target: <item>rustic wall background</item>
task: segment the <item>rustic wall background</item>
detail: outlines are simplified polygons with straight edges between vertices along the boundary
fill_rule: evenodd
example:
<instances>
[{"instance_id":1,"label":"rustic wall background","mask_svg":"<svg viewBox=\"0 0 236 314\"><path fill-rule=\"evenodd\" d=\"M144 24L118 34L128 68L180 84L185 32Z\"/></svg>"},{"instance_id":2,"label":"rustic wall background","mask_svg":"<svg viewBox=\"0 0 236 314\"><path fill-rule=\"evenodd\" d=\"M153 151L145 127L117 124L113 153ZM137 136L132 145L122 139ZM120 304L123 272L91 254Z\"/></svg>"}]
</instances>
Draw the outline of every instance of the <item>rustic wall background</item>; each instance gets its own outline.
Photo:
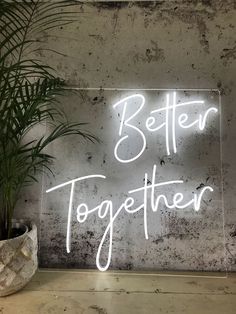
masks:
<instances>
[{"instance_id":1,"label":"rustic wall background","mask_svg":"<svg viewBox=\"0 0 236 314\"><path fill-rule=\"evenodd\" d=\"M222 96L223 154L224 195L227 265L229 270L236 270L236 208L235 204L236 184L235 144L236 136L235 92L236 48L235 30L236 4L233 0L222 1L214 0L195 1L181 0L177 1L109 2L78 3L74 9L78 14L78 21L68 27L64 27L58 31L41 34L48 47L60 53L56 54L51 51L38 51L39 57L57 69L59 75L65 78L68 85L72 86L87 87L153 88L219 88ZM44 192L38 185L24 192L18 205L20 209L17 213L18 217L29 217L37 222L40 227L40 221L49 222L41 225L40 259L42 266L78 267L81 263L77 261L71 261L69 255L57 263L51 254L60 251L62 244L54 240L52 245L52 240L46 236L49 229L54 227L50 222L51 208L45 208L42 199ZM86 145L81 142L81 157L86 156ZM191 268L202 269L193 258ZM133 268L132 262L128 261L120 267ZM68 106L68 112L74 110ZM172 256L173 260L172 268L176 257ZM203 268L208 269L206 262ZM84 240L89 241L89 236ZM207 255L212 253L202 252Z\"/></svg>"}]
</instances>

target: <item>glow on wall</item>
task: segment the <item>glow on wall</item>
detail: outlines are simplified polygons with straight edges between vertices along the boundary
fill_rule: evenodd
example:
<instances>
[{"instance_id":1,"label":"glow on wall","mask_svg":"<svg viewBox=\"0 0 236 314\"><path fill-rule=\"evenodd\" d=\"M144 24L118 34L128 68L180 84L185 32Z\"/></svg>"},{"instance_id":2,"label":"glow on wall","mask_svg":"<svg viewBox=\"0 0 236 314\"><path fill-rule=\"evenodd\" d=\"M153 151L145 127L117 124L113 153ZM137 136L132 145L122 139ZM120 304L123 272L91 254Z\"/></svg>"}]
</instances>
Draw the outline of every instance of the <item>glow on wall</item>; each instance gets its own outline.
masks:
<instances>
[{"instance_id":1,"label":"glow on wall","mask_svg":"<svg viewBox=\"0 0 236 314\"><path fill-rule=\"evenodd\" d=\"M156 236L161 239L161 234L165 234L163 223L166 217L172 217L173 213L183 219L191 221L191 226L198 223L200 232L206 229L201 225L208 224L214 218L212 230L198 236L188 238L188 233L185 229L185 238L181 243L179 251L184 251L186 261L182 264L184 269L190 269L186 257L191 252L199 257L203 241L212 238L216 228L218 228L217 242L220 238L220 256L224 257L222 197L221 182L219 109L219 96L217 91L176 90L96 90L84 90L78 89L71 102L79 108L81 99L84 105L78 112L78 116L85 110L84 121L89 118L93 132L102 140L102 144L90 145L89 150L93 150L94 154L85 150L81 155L87 155L86 166L77 156L75 142L67 144L74 147L71 151L70 160L59 156L59 163L56 176L50 183L51 187L47 191L46 205L49 194L53 199L58 198L62 201L58 203L64 215L64 246L69 257L76 248L74 234L80 242L80 231L99 233L92 255L96 254L96 265L99 270L106 271L111 264L114 269L120 266L113 261L113 251L118 242L132 250L132 245L136 245L135 253L140 257L144 241L146 248ZM143 268L164 269L160 261L150 267L145 266L146 253L142 255ZM126 240L124 231L122 238L117 240L117 234L121 235L124 228L124 221L131 232ZM125 241L134 238L133 244ZM52 149L60 150L60 144ZM154 250L152 260L156 259ZM116 248L115 256L120 249ZM169 245L169 253L173 249ZM137 268L142 268L141 262ZM184 241L186 246L181 247ZM91 190L91 186L97 187ZM134 226L136 230L132 233Z\"/></svg>"}]
</instances>

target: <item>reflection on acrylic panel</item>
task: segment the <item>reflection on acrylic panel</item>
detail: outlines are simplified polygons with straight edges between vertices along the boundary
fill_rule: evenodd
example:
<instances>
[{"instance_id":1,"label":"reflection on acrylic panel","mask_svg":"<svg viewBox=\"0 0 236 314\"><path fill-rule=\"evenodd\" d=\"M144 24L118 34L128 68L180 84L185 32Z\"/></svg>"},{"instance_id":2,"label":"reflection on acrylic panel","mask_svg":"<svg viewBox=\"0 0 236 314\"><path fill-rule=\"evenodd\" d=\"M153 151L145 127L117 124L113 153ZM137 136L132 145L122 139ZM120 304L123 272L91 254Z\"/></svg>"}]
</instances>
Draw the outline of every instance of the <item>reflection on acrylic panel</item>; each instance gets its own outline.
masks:
<instances>
[{"instance_id":1,"label":"reflection on acrylic panel","mask_svg":"<svg viewBox=\"0 0 236 314\"><path fill-rule=\"evenodd\" d=\"M83 127L89 130L100 139L101 143L84 142L77 136L59 140L50 147L50 152L57 157L54 167L55 177L45 177L43 189L45 194L41 217L40 259L43 266L58 267L97 268L102 271L109 269L190 270L224 270L224 241L221 172L220 127L220 97L218 91L210 90L127 90L105 89L68 89L60 99L60 104L70 120L90 123Z\"/></svg>"}]
</instances>

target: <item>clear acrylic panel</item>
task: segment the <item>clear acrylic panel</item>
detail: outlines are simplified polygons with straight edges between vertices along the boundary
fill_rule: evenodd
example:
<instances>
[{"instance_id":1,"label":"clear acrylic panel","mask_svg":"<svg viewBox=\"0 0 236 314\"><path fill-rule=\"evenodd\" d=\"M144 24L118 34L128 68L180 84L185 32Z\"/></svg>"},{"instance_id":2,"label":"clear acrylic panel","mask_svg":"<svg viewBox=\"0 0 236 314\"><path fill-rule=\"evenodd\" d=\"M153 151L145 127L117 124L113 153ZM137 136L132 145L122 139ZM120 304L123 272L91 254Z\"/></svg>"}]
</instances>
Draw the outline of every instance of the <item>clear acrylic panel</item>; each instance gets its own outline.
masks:
<instances>
[{"instance_id":1,"label":"clear acrylic panel","mask_svg":"<svg viewBox=\"0 0 236 314\"><path fill-rule=\"evenodd\" d=\"M62 138L51 145L48 152L57 157L53 167L54 176L45 176L43 183L43 198L41 214L40 257L42 266L68 268L89 268L130 270L169 271L178 270L185 271L226 271L225 261L224 224L222 185L220 113L220 96L218 90L168 90L154 89L144 90L68 88L63 95L59 97L60 105L70 121L90 123L80 127L89 131L100 139L99 143L86 141L76 135Z\"/></svg>"}]
</instances>

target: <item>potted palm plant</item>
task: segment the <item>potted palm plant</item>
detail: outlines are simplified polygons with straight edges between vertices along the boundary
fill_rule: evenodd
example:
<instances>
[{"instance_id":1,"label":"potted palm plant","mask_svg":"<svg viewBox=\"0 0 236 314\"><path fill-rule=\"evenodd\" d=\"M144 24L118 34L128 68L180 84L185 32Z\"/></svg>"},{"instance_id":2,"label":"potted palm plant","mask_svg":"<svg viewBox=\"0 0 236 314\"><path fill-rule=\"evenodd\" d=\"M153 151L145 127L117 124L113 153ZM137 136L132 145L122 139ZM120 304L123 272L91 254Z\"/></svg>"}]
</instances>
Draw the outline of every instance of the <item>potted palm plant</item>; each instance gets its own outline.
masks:
<instances>
[{"instance_id":1,"label":"potted palm plant","mask_svg":"<svg viewBox=\"0 0 236 314\"><path fill-rule=\"evenodd\" d=\"M20 196L23 187L37 180L37 175L41 172L49 170L54 157L45 152L45 148L56 139L73 134L77 134L93 142L96 138L89 133L83 130L83 123L69 123L64 114L60 109L55 96L63 92L63 81L56 76L54 70L40 61L30 57L32 50L36 50L39 43L37 39L37 33L73 22L75 17L68 8L74 3L69 1L43 2L37 0L23 1L6 1L0 0L0 128L0 296L8 295L20 289L30 280L37 268L37 227L33 224L24 225L17 223L13 224L13 217L16 204ZM48 131L37 138L29 139L28 134L31 129L46 122L49 126Z\"/></svg>"}]
</instances>

